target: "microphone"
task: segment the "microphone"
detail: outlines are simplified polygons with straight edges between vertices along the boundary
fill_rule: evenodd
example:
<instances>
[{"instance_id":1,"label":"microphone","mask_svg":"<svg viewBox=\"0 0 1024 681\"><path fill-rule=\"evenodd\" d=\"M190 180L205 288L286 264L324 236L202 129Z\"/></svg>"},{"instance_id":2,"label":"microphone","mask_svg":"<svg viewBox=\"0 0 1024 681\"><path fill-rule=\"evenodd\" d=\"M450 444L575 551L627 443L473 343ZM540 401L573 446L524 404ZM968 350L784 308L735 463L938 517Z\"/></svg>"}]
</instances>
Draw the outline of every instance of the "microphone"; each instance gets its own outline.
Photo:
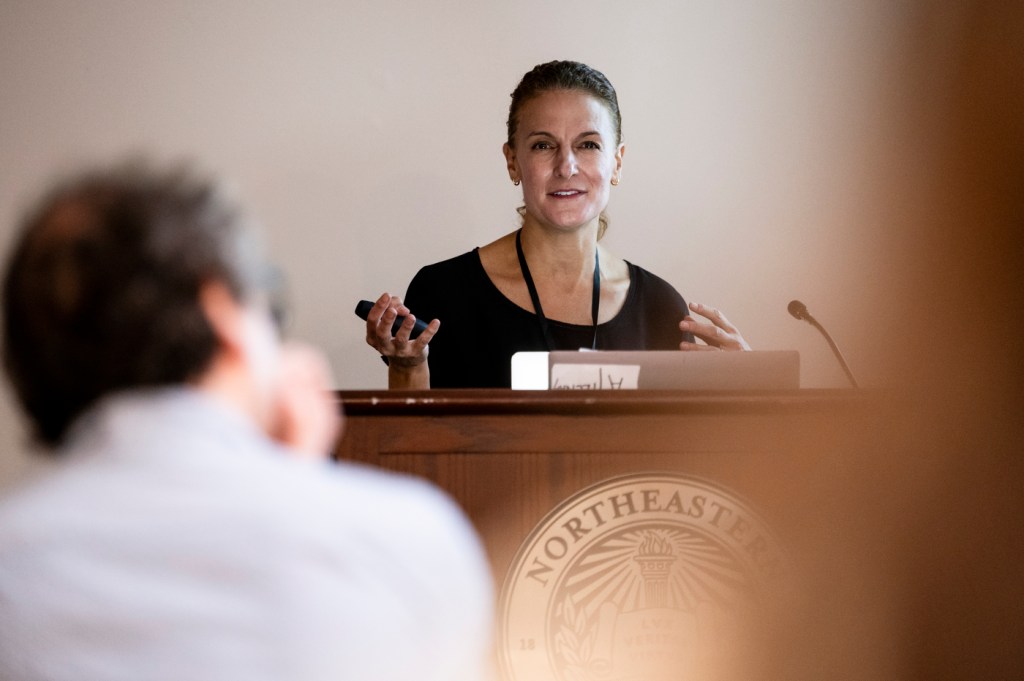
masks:
<instances>
[{"instance_id":1,"label":"microphone","mask_svg":"<svg viewBox=\"0 0 1024 681\"><path fill-rule=\"evenodd\" d=\"M850 382L854 388L860 388L854 376L840 350L830 335L822 325L812 316L803 303L798 300L792 300L788 305L788 311L795 319L806 321L813 326L821 333L828 343L832 351L845 372Z\"/></svg>"}]
</instances>

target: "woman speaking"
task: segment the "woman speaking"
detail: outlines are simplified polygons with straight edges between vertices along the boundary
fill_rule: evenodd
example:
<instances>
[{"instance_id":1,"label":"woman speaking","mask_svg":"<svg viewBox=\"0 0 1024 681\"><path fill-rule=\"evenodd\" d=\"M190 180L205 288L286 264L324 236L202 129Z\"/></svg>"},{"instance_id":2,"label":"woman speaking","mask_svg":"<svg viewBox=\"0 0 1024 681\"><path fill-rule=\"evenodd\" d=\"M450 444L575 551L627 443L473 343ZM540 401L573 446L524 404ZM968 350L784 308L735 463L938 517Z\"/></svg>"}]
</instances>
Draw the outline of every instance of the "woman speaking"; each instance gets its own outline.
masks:
<instances>
[{"instance_id":1,"label":"woman speaking","mask_svg":"<svg viewBox=\"0 0 1024 681\"><path fill-rule=\"evenodd\" d=\"M513 93L507 123L508 137L503 149L510 180L523 190L522 227L485 246L421 269L410 283L405 300L385 293L377 300L367 318L367 342L385 357L391 388L510 387L511 357L515 352L588 348L602 350L749 350L740 332L717 310L695 303L688 305L677 291L661 278L611 253L600 241L608 225L604 212L613 187L620 182L624 152L619 106L614 88L602 73L578 62L557 61L539 65L525 75ZM410 338L416 317L433 320L415 339ZM394 335L391 326L400 314L407 318Z\"/></svg>"}]
</instances>

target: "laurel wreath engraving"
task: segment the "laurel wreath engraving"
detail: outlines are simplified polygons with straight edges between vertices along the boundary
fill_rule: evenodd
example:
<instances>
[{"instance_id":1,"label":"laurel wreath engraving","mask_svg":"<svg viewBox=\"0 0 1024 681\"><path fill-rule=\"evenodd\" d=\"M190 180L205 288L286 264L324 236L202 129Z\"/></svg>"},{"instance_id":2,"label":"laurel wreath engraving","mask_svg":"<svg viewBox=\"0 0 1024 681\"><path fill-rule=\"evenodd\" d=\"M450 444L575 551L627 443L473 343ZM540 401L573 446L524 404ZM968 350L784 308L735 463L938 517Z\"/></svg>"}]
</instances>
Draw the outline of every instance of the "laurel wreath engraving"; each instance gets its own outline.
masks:
<instances>
[{"instance_id":1,"label":"laurel wreath engraving","mask_svg":"<svg viewBox=\"0 0 1024 681\"><path fill-rule=\"evenodd\" d=\"M603 666L603 660L592 660L595 640L597 636L597 624L589 622L584 613L577 608L571 597L567 596L558 606L556 612L561 618L561 624L554 640L555 651L566 663L561 670L562 675L566 681L591 681L595 678L592 672L602 671L594 668Z\"/></svg>"}]
</instances>

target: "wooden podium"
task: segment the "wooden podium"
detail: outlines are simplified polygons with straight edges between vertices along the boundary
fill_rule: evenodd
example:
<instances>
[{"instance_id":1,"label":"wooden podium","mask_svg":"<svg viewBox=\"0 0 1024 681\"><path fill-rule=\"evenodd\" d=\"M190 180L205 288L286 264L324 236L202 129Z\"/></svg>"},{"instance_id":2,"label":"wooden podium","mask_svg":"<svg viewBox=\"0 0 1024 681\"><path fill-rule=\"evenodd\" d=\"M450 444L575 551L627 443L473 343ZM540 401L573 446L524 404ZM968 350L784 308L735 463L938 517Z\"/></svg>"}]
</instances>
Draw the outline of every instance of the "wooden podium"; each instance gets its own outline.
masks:
<instances>
[{"instance_id":1,"label":"wooden podium","mask_svg":"<svg viewBox=\"0 0 1024 681\"><path fill-rule=\"evenodd\" d=\"M336 450L336 457L427 478L443 488L462 505L482 536L499 588L520 544L550 511L581 489L611 477L644 472L683 473L729 489L769 516L786 513L786 501L799 491L807 472L821 468L864 427L864 395L850 390L806 390L778 393L738 392L437 390L429 391L342 391L337 394L346 412L346 431Z\"/></svg>"}]
</instances>

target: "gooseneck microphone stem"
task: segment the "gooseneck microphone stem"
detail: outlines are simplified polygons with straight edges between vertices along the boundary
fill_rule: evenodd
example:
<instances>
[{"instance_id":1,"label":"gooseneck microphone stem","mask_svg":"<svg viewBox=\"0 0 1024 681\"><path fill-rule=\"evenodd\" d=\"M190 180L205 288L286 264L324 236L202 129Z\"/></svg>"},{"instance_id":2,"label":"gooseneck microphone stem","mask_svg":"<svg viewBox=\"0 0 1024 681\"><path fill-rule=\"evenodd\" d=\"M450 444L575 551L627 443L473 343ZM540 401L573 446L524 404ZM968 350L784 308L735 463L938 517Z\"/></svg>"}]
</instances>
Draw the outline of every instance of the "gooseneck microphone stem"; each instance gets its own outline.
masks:
<instances>
[{"instance_id":1,"label":"gooseneck microphone stem","mask_svg":"<svg viewBox=\"0 0 1024 681\"><path fill-rule=\"evenodd\" d=\"M853 388L860 388L851 370L842 353L833 339L827 331L809 312L804 304L797 300L792 300L788 306L788 310L796 319L806 321L819 331L828 343L833 353L839 362L850 382Z\"/></svg>"}]
</instances>

